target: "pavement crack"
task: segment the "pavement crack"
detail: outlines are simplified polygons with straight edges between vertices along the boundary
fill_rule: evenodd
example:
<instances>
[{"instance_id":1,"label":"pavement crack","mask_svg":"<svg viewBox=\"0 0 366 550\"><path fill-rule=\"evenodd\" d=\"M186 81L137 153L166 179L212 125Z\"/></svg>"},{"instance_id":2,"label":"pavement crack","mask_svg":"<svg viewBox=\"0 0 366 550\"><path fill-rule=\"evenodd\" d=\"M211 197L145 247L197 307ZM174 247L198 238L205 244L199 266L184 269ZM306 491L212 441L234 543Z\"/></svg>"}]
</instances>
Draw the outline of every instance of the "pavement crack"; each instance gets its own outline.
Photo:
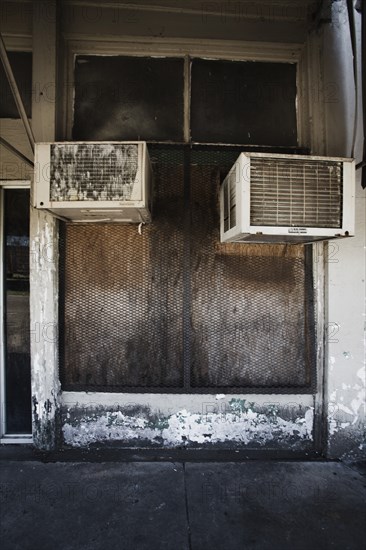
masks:
<instances>
[{"instance_id":1,"label":"pavement crack","mask_svg":"<svg viewBox=\"0 0 366 550\"><path fill-rule=\"evenodd\" d=\"M187 526L188 542L188 546L189 550L192 550L191 528L189 513L188 498L187 490L186 475L185 463L183 461L183 472L184 490L185 502L186 518Z\"/></svg>"}]
</instances>

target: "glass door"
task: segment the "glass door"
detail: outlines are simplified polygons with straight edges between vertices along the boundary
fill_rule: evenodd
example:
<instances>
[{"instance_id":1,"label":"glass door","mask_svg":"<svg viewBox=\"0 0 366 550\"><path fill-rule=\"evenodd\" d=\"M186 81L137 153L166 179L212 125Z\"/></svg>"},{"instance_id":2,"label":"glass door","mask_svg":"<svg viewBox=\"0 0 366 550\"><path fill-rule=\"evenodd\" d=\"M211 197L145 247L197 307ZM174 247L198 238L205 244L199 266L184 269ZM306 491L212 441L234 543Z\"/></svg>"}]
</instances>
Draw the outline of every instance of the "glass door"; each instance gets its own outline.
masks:
<instances>
[{"instance_id":1,"label":"glass door","mask_svg":"<svg viewBox=\"0 0 366 550\"><path fill-rule=\"evenodd\" d=\"M3 331L2 362L2 417L1 436L5 437L14 436L26 436L31 434L31 379L30 356L30 321L29 298L29 227L30 195L29 188L15 188L9 185L1 188L2 230L2 325Z\"/></svg>"}]
</instances>

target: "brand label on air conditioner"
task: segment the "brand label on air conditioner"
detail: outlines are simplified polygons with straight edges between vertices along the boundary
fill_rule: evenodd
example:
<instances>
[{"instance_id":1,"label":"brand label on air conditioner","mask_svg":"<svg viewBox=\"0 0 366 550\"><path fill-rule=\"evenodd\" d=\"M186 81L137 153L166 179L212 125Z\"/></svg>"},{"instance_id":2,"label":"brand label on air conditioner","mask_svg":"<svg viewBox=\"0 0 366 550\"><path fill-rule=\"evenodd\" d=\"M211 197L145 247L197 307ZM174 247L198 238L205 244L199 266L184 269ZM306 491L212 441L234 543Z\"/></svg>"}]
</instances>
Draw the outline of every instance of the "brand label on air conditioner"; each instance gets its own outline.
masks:
<instances>
[{"instance_id":1,"label":"brand label on air conditioner","mask_svg":"<svg viewBox=\"0 0 366 550\"><path fill-rule=\"evenodd\" d=\"M292 227L288 228L288 233L293 234L306 234L307 232L307 228L303 227Z\"/></svg>"}]
</instances>

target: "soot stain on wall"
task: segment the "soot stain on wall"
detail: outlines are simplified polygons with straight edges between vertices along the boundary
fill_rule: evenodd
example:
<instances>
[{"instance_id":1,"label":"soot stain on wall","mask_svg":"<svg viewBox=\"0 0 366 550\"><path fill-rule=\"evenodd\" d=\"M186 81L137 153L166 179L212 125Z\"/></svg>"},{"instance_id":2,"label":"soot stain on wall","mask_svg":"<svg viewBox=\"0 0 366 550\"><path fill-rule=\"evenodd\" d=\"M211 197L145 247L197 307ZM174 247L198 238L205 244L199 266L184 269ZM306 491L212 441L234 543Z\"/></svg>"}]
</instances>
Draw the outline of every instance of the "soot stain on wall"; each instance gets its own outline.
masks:
<instances>
[{"instance_id":1,"label":"soot stain on wall","mask_svg":"<svg viewBox=\"0 0 366 550\"><path fill-rule=\"evenodd\" d=\"M61 377L63 389L73 391L126 391L130 388L185 390L201 388L264 388L296 387L308 391L312 363L313 333L307 329L305 320L311 297L306 286L308 270L304 246L223 244L219 242L218 190L220 182L217 166L222 151L193 151L189 168L184 163L183 149L156 148L151 150L155 176L153 224L145 226L141 236L134 225L66 225L63 230L62 251L64 298Z\"/></svg>"}]
</instances>

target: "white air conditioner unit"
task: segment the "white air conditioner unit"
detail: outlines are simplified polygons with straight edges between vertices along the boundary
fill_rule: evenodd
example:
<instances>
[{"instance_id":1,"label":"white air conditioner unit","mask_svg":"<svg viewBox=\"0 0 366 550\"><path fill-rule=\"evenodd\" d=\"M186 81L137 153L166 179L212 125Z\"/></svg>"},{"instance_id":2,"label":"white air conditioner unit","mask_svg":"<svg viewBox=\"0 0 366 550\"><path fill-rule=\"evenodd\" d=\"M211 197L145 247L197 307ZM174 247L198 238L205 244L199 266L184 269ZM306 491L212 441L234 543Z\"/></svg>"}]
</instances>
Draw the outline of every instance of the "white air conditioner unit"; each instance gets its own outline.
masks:
<instances>
[{"instance_id":1,"label":"white air conditioner unit","mask_svg":"<svg viewBox=\"0 0 366 550\"><path fill-rule=\"evenodd\" d=\"M37 208L46 210L63 219L78 222L104 222L145 223L151 221L151 189L152 173L146 142L55 142L53 143L37 143L35 150L35 171L33 195L33 205Z\"/></svg>"},{"instance_id":2,"label":"white air conditioner unit","mask_svg":"<svg viewBox=\"0 0 366 550\"><path fill-rule=\"evenodd\" d=\"M220 232L221 242L287 243L304 243L354 235L355 195L355 165L353 159L278 154L250 153L242 152L222 184L220 194Z\"/></svg>"}]
</instances>

